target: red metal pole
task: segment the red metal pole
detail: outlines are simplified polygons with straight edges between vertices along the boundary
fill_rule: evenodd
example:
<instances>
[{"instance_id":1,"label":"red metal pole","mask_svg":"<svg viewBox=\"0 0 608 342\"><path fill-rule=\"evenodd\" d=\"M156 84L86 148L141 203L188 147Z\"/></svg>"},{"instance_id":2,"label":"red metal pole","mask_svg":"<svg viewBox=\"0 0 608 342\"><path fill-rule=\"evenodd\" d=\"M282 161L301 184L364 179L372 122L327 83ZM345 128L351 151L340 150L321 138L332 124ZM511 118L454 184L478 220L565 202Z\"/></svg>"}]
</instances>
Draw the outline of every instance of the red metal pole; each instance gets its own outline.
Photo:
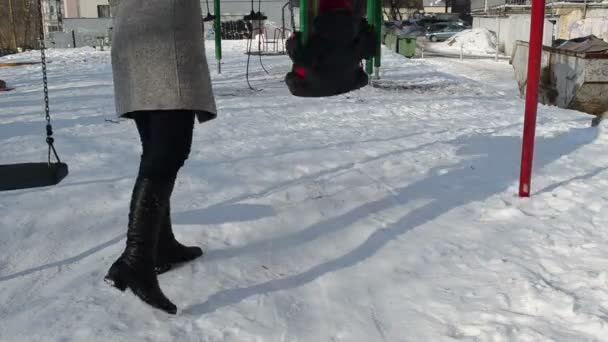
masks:
<instances>
[{"instance_id":1,"label":"red metal pole","mask_svg":"<svg viewBox=\"0 0 608 342\"><path fill-rule=\"evenodd\" d=\"M545 0L532 0L532 6L529 49L527 85L526 93L525 114L523 136L519 197L529 197L532 171L537 110L538 102L538 93L541 61L541 57L543 48L543 37L545 6Z\"/></svg>"}]
</instances>

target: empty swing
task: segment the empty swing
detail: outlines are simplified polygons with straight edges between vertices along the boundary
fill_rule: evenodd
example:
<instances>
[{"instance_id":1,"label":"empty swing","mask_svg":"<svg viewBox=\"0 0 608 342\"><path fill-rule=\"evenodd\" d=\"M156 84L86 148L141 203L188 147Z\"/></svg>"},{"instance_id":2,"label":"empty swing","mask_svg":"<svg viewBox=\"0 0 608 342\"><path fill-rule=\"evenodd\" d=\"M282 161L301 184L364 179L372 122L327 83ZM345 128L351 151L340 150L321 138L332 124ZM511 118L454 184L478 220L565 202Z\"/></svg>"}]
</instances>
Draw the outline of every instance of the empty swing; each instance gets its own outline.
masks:
<instances>
[{"instance_id":1,"label":"empty swing","mask_svg":"<svg viewBox=\"0 0 608 342\"><path fill-rule=\"evenodd\" d=\"M45 38L43 24L41 15L40 30L41 58L45 110L46 128L46 142L48 146L48 153L47 162L10 164L6 165L0 165L0 191L15 190L56 185L68 175L68 166L61 161L54 146L53 129L51 123L49 104L47 70L45 51ZM38 0L38 5L39 13L41 13L41 0ZM52 161L53 155L56 161Z\"/></svg>"}]
</instances>

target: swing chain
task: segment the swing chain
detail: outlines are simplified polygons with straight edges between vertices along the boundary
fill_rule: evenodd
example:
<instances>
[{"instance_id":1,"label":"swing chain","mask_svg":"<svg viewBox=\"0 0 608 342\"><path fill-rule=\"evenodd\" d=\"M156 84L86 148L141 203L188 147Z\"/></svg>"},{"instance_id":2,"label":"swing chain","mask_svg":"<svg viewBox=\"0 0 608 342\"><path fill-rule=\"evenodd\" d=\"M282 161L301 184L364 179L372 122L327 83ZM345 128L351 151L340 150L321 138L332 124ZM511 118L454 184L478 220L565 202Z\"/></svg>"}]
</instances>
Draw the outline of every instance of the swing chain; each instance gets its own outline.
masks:
<instances>
[{"instance_id":1,"label":"swing chain","mask_svg":"<svg viewBox=\"0 0 608 342\"><path fill-rule=\"evenodd\" d=\"M42 6L42 0L38 0L38 10L40 18L40 23L39 40L41 52L41 60L43 85L44 99L46 126L46 142L49 146L48 155L48 163L51 164L51 153L52 151L58 162L61 162L54 146L53 129L51 124L51 120L49 102L49 95L47 73L47 66L45 50L46 50L44 28L44 24Z\"/></svg>"},{"instance_id":2,"label":"swing chain","mask_svg":"<svg viewBox=\"0 0 608 342\"><path fill-rule=\"evenodd\" d=\"M292 29L293 31L291 32L295 33L296 32L296 28L295 19L293 1L295 0L289 0L289 8L291 19Z\"/></svg>"},{"instance_id":3,"label":"swing chain","mask_svg":"<svg viewBox=\"0 0 608 342\"><path fill-rule=\"evenodd\" d=\"M206 0L206 5L208 16L210 15L210 9L209 0ZM214 10L215 12L215 9Z\"/></svg>"}]
</instances>

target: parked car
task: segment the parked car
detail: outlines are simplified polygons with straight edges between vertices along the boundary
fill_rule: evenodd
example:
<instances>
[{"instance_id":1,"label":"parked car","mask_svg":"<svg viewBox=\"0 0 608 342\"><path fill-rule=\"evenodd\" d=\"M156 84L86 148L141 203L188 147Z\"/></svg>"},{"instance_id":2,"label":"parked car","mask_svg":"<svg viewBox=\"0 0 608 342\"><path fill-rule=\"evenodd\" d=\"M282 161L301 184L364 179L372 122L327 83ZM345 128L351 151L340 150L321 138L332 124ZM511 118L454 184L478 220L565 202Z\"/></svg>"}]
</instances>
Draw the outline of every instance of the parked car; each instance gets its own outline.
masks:
<instances>
[{"instance_id":1,"label":"parked car","mask_svg":"<svg viewBox=\"0 0 608 342\"><path fill-rule=\"evenodd\" d=\"M430 41L434 42L446 40L454 35L467 29L465 25L454 23L442 23L440 24L436 24L427 30L426 36Z\"/></svg>"},{"instance_id":2,"label":"parked car","mask_svg":"<svg viewBox=\"0 0 608 342\"><path fill-rule=\"evenodd\" d=\"M406 27L408 28L403 28L399 34L402 37L421 37L425 36L426 32L423 28L417 27Z\"/></svg>"},{"instance_id":3,"label":"parked car","mask_svg":"<svg viewBox=\"0 0 608 342\"><path fill-rule=\"evenodd\" d=\"M447 26L452 25L465 26L463 27L470 28L464 22L458 21L445 21L443 22L439 22L426 26L427 31L437 31L445 29Z\"/></svg>"},{"instance_id":4,"label":"parked car","mask_svg":"<svg viewBox=\"0 0 608 342\"><path fill-rule=\"evenodd\" d=\"M444 22L440 20L432 17L426 17L419 19L415 20L415 23L419 26L425 28L423 29L427 29L431 26L438 23L442 23Z\"/></svg>"}]
</instances>

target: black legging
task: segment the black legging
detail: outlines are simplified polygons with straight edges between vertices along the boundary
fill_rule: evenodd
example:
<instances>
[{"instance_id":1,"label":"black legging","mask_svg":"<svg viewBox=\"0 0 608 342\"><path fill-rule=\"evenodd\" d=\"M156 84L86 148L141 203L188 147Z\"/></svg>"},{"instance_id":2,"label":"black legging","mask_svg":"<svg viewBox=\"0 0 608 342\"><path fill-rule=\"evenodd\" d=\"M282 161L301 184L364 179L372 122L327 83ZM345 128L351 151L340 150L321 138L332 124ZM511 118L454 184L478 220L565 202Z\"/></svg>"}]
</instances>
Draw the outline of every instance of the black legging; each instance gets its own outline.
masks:
<instances>
[{"instance_id":1,"label":"black legging","mask_svg":"<svg viewBox=\"0 0 608 342\"><path fill-rule=\"evenodd\" d=\"M190 111L148 111L132 113L130 116L135 120L140 137L143 151L141 158L138 177L163 181L168 180L174 180L179 170L184 164L188 157L190 152L192 141L194 122L194 112Z\"/></svg>"}]
</instances>

